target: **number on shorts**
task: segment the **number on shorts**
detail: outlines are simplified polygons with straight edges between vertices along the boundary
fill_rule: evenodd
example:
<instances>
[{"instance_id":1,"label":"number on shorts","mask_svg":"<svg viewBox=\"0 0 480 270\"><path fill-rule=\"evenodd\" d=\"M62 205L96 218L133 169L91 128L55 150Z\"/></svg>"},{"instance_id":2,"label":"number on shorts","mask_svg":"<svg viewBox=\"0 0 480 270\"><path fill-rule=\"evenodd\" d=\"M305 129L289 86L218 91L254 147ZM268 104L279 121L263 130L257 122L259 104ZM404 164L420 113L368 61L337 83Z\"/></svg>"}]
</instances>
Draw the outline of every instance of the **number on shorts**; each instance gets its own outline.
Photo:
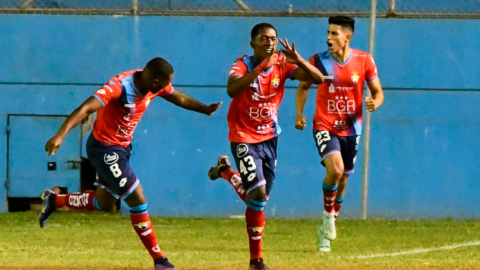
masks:
<instances>
[{"instance_id":1,"label":"number on shorts","mask_svg":"<svg viewBox=\"0 0 480 270\"><path fill-rule=\"evenodd\" d=\"M110 166L110 169L114 176L116 178L120 177L122 174L122 172L119 167L118 163L114 163L114 164Z\"/></svg>"},{"instance_id":2,"label":"number on shorts","mask_svg":"<svg viewBox=\"0 0 480 270\"><path fill-rule=\"evenodd\" d=\"M250 173L256 169L256 165L252 156L247 156L241 160L240 161L240 171L244 176L248 175L247 179L248 181L252 181L256 176L256 173ZM245 162L247 165L248 166L245 166Z\"/></svg>"},{"instance_id":3,"label":"number on shorts","mask_svg":"<svg viewBox=\"0 0 480 270\"><path fill-rule=\"evenodd\" d=\"M126 177L124 179L123 177L119 183L119 186L122 187L124 187L127 182L128 181Z\"/></svg>"},{"instance_id":4,"label":"number on shorts","mask_svg":"<svg viewBox=\"0 0 480 270\"><path fill-rule=\"evenodd\" d=\"M328 131L326 131L322 130L322 131L316 133L317 145L319 146L323 144L323 143L331 140L331 138Z\"/></svg>"},{"instance_id":5,"label":"number on shorts","mask_svg":"<svg viewBox=\"0 0 480 270\"><path fill-rule=\"evenodd\" d=\"M240 172L245 175L246 175L251 171L255 170L256 169L256 165L252 156L247 156L242 160L240 162ZM245 166L243 161L245 161L247 163L248 167Z\"/></svg>"}]
</instances>

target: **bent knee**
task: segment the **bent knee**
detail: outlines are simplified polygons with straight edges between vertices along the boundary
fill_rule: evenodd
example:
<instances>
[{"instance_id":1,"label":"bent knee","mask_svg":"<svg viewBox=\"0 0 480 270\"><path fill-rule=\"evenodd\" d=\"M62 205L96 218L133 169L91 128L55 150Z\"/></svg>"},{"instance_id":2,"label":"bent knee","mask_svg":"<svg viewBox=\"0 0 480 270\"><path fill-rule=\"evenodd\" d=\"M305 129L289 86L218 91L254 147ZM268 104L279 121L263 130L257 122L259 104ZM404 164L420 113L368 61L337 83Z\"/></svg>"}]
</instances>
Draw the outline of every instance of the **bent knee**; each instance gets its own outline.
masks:
<instances>
[{"instance_id":1,"label":"bent knee","mask_svg":"<svg viewBox=\"0 0 480 270\"><path fill-rule=\"evenodd\" d=\"M327 176L331 178L337 179L338 180L342 178L344 170L343 165L339 166L335 166L331 168L327 169Z\"/></svg>"}]
</instances>

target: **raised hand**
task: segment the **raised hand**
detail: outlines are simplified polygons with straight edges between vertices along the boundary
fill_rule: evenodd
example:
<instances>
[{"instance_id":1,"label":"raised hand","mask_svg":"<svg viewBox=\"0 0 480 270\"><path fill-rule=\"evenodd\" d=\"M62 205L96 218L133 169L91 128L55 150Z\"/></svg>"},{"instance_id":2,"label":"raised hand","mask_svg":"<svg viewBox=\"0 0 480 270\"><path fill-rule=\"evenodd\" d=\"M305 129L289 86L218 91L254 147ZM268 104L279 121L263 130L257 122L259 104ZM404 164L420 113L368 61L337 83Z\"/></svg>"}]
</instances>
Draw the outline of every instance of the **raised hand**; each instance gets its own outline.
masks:
<instances>
[{"instance_id":1,"label":"raised hand","mask_svg":"<svg viewBox=\"0 0 480 270\"><path fill-rule=\"evenodd\" d=\"M207 109L205 113L206 114L209 116L211 115L221 107L222 103L223 102L216 102L218 103L213 103L207 106Z\"/></svg>"},{"instance_id":2,"label":"raised hand","mask_svg":"<svg viewBox=\"0 0 480 270\"><path fill-rule=\"evenodd\" d=\"M273 53L271 57L267 58L264 59L255 69L256 71L263 72L267 70L272 66L275 64L279 64L278 62L279 56L277 53Z\"/></svg>"},{"instance_id":3,"label":"raised hand","mask_svg":"<svg viewBox=\"0 0 480 270\"><path fill-rule=\"evenodd\" d=\"M287 39L285 38L284 40L280 39L279 40L279 41L285 49L280 50L280 52L284 54L286 57L286 62L296 64L303 60L301 56L298 53L295 48L295 44L293 41L291 47Z\"/></svg>"}]
</instances>

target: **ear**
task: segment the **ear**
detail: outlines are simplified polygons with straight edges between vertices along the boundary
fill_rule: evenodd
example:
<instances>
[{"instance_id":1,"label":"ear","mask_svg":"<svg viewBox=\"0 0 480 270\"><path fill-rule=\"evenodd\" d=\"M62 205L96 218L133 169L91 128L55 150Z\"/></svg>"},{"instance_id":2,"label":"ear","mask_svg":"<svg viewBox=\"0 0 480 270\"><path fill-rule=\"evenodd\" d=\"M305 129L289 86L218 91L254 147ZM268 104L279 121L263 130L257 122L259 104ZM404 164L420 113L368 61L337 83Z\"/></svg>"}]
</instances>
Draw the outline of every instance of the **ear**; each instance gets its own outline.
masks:
<instances>
[{"instance_id":1,"label":"ear","mask_svg":"<svg viewBox=\"0 0 480 270\"><path fill-rule=\"evenodd\" d=\"M347 41L350 42L353 36L353 33L349 32L351 33L346 34Z\"/></svg>"},{"instance_id":2,"label":"ear","mask_svg":"<svg viewBox=\"0 0 480 270\"><path fill-rule=\"evenodd\" d=\"M254 41L250 41L250 45L252 49L254 49L253 42Z\"/></svg>"}]
</instances>

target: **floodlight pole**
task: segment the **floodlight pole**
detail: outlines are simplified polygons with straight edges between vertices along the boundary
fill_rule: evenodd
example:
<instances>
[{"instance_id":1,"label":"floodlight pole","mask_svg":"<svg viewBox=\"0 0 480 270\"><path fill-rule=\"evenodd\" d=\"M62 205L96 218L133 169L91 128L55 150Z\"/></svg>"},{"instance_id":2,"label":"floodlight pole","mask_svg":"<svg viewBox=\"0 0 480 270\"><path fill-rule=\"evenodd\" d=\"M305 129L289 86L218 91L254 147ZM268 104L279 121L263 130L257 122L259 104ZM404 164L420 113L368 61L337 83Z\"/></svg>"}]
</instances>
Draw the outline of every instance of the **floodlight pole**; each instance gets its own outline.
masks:
<instances>
[{"instance_id":1,"label":"floodlight pole","mask_svg":"<svg viewBox=\"0 0 480 270\"><path fill-rule=\"evenodd\" d=\"M361 201L361 219L367 219L368 199L369 172L370 149L371 131L371 115L367 110L364 117L363 144L363 153L362 176ZM374 53L375 35L376 9L377 4L377 0L371 0L370 24L369 27L369 39L368 50L372 57ZM370 90L365 94L370 97Z\"/></svg>"}]
</instances>

